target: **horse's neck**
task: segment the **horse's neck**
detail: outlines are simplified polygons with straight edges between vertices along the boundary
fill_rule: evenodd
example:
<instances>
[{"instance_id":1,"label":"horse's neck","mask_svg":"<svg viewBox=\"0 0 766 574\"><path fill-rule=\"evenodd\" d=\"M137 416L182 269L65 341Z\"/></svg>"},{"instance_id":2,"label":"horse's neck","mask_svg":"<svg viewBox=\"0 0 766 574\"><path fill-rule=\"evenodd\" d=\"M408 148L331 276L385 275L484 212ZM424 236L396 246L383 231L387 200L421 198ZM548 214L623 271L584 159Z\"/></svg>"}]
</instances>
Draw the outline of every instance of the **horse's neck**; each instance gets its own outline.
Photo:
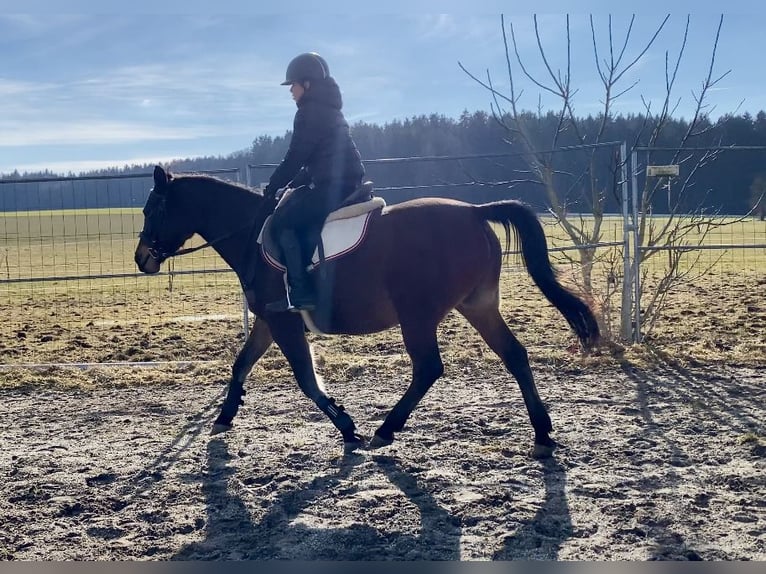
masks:
<instances>
[{"instance_id":1,"label":"horse's neck","mask_svg":"<svg viewBox=\"0 0 766 574\"><path fill-rule=\"evenodd\" d=\"M200 214L200 225L197 233L207 242L211 243L212 247L231 268L240 275L247 270L253 249L250 243L255 243L263 222L255 220L260 218L258 212L258 203L244 200L237 190L228 190L222 188L210 190L200 194L199 204Z\"/></svg>"}]
</instances>

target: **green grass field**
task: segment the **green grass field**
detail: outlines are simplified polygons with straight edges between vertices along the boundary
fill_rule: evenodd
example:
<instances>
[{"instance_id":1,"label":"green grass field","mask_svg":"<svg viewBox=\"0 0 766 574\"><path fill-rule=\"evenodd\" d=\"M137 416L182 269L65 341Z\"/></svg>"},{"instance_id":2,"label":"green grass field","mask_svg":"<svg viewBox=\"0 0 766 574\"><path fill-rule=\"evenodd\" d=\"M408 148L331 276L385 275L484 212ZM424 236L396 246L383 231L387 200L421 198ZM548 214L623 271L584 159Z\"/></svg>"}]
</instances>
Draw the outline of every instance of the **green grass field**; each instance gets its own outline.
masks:
<instances>
[{"instance_id":1,"label":"green grass field","mask_svg":"<svg viewBox=\"0 0 766 574\"><path fill-rule=\"evenodd\" d=\"M132 257L138 232L142 224L141 209L114 208L1 213L0 218L0 279L22 279L61 276L115 274L136 272ZM702 245L743 244L766 244L766 223L751 219L721 227L701 240ZM763 257L763 250L731 249L722 261L728 267L756 270ZM196 270L222 267L219 258L210 250L175 261L176 270ZM571 246L571 241L560 227L554 224L552 219L544 216L543 220L550 247L555 248ZM602 223L601 242L622 241L622 222L619 216L607 216ZM686 239L691 246L701 242L699 234L691 234ZM580 223L587 228L592 225L592 219L584 218ZM665 224L663 218L654 218L655 227ZM202 243L199 237L194 237L189 245ZM715 249L713 259L717 258L724 252ZM648 259L658 261L663 258L661 254ZM502 228L496 229L502 237Z\"/></svg>"},{"instance_id":2,"label":"green grass field","mask_svg":"<svg viewBox=\"0 0 766 574\"><path fill-rule=\"evenodd\" d=\"M46 290L44 283L23 283L27 279L67 278L68 291L110 289L110 279L73 279L87 276L136 274L133 253L143 218L140 209L124 208L0 213L0 280L13 281L2 286L6 296L18 291ZM755 272L766 267L766 249L735 249L688 252L682 258L682 266L694 264L705 267L715 264L715 271ZM721 227L703 238L702 245L743 244L766 244L766 223L750 219ZM183 273L173 279L179 284L199 281L182 272L225 269L227 265L211 250L205 250L172 261L172 270ZM554 224L551 218L543 217L550 248L571 247L571 241L560 227ZM602 223L602 242L622 241L622 222L619 216L607 216ZM667 253L658 251L645 262L650 273L660 272L666 267ZM553 251L552 258L557 264L567 264L571 258L577 260L577 252L570 251L565 254ZM121 287L135 289L146 283L147 277L140 281L122 282ZM212 282L230 285L233 281L223 275ZM691 235L686 239L691 246L701 240L698 235ZM603 260L605 254L615 248L601 248L598 259ZM592 219L585 218L577 223L587 227L592 224ZM652 222L657 226L663 225L664 220L656 217ZM202 240L195 236L189 245L201 244ZM502 239L503 231L499 226L496 230Z\"/></svg>"},{"instance_id":3,"label":"green grass field","mask_svg":"<svg viewBox=\"0 0 766 574\"><path fill-rule=\"evenodd\" d=\"M136 273L133 254L143 219L141 209L103 209L69 210L0 214L0 279L19 279ZM173 262L178 270L200 270L222 267L222 263L211 249ZM202 242L199 237L193 237L191 245Z\"/></svg>"}]
</instances>

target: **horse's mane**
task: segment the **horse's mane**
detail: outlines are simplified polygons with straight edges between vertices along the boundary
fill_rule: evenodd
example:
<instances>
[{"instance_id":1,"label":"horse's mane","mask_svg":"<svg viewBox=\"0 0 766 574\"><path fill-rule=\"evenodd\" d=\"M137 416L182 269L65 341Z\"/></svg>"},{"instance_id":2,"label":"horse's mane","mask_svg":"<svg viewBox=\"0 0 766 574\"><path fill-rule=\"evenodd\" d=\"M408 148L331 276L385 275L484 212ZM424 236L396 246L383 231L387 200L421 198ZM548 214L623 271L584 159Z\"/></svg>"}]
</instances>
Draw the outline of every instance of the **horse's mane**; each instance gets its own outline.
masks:
<instances>
[{"instance_id":1,"label":"horse's mane","mask_svg":"<svg viewBox=\"0 0 766 574\"><path fill-rule=\"evenodd\" d=\"M243 183L230 181L213 175L200 173L187 173L189 172L179 175L172 174L172 179L182 182L184 180L194 180L217 185L222 185L228 187L237 189L247 193L259 196L263 196L263 189L251 187Z\"/></svg>"}]
</instances>

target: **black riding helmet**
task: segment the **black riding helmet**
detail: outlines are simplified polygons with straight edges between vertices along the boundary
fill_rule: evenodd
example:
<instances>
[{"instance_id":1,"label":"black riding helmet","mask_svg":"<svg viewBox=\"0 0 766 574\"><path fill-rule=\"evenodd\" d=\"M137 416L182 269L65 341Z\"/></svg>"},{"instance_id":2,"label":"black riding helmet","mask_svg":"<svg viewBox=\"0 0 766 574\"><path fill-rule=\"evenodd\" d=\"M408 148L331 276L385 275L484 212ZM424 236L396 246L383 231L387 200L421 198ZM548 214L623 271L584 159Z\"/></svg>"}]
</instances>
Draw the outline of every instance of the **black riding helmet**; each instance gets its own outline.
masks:
<instances>
[{"instance_id":1,"label":"black riding helmet","mask_svg":"<svg viewBox=\"0 0 766 574\"><path fill-rule=\"evenodd\" d=\"M299 55L292 59L287 68L285 81L280 85L289 85L293 83L302 83L306 81L321 80L330 76L329 67L326 61L318 54L314 52L307 52Z\"/></svg>"}]
</instances>

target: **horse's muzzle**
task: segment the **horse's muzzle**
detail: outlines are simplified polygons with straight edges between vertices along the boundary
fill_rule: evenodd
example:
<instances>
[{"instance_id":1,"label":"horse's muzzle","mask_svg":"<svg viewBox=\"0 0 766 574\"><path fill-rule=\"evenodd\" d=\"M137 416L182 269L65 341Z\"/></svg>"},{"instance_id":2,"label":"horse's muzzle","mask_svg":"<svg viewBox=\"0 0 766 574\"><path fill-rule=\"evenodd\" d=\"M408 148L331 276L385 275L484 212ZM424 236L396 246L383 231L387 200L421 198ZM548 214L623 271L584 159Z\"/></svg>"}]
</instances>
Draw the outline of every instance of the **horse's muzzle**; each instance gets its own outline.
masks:
<instances>
[{"instance_id":1,"label":"horse's muzzle","mask_svg":"<svg viewBox=\"0 0 766 574\"><path fill-rule=\"evenodd\" d=\"M153 255L151 248L142 243L137 248L134 256L134 260L138 268L142 273L151 274L155 274L160 271L161 261Z\"/></svg>"}]
</instances>

